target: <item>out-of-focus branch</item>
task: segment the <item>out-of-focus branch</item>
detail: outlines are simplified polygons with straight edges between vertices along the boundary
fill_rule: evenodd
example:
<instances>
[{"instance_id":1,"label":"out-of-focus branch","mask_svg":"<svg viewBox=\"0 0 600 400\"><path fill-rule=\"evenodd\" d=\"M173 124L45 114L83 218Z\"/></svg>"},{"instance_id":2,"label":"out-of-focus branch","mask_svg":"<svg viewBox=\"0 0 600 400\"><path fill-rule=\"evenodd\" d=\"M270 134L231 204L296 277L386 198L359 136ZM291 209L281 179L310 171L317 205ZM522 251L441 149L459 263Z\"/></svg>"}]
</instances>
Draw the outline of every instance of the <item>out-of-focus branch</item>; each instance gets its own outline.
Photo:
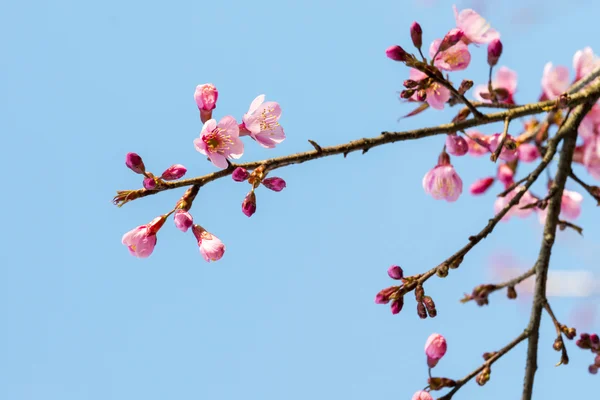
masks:
<instances>
[{"instance_id":1,"label":"out-of-focus branch","mask_svg":"<svg viewBox=\"0 0 600 400\"><path fill-rule=\"evenodd\" d=\"M588 184L583 181L571 170L569 174L570 179L571 178L581 186L598 202L598 206L600 206L600 187L591 185Z\"/></svg>"},{"instance_id":2,"label":"out-of-focus branch","mask_svg":"<svg viewBox=\"0 0 600 400\"><path fill-rule=\"evenodd\" d=\"M477 286L473 291L471 295L466 295L460 302L465 303L475 299L480 306L481 305L487 304L487 299L490 294L508 287L513 293L513 297L509 296L511 298L516 298L515 286L534 275L536 270L532 268L524 273L508 281L498 284L485 284Z\"/></svg>"}]
</instances>

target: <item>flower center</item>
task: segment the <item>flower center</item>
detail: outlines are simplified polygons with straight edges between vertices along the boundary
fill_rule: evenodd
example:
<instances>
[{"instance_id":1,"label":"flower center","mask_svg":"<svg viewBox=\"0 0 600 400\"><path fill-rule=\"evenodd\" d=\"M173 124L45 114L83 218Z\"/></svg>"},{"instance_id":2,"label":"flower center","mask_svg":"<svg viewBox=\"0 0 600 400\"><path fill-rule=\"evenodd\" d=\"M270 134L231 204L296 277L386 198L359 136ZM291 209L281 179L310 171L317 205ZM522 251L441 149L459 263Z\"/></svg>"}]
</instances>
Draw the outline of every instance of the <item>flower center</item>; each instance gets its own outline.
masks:
<instances>
[{"instance_id":1,"label":"flower center","mask_svg":"<svg viewBox=\"0 0 600 400\"><path fill-rule=\"evenodd\" d=\"M276 115L274 113L274 107L268 107L263 110L259 118L260 124L260 128L261 132L270 131L269 135L273 135L273 130L279 126Z\"/></svg>"},{"instance_id":2,"label":"flower center","mask_svg":"<svg viewBox=\"0 0 600 400\"><path fill-rule=\"evenodd\" d=\"M203 140L207 146L209 151L211 152L223 154L233 143L230 136L221 128L217 127L211 132L205 135L204 136Z\"/></svg>"}]
</instances>

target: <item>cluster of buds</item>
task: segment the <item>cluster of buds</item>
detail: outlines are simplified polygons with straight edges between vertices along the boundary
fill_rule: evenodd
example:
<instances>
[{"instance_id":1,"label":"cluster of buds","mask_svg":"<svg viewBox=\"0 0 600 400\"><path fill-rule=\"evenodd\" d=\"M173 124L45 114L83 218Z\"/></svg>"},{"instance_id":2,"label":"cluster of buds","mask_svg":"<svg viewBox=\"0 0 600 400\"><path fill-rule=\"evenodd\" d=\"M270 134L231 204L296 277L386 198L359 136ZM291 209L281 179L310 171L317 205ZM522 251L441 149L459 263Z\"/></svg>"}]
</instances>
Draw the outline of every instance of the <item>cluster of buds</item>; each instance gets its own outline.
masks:
<instances>
[{"instance_id":1,"label":"cluster of buds","mask_svg":"<svg viewBox=\"0 0 600 400\"><path fill-rule=\"evenodd\" d=\"M433 299L429 296L425 296L424 288L419 283L415 289L415 297L417 304L417 312L418 316L422 319L426 319L428 316L432 318L437 317L437 311Z\"/></svg>"},{"instance_id":2,"label":"cluster of buds","mask_svg":"<svg viewBox=\"0 0 600 400\"><path fill-rule=\"evenodd\" d=\"M483 306L489 304L489 300L488 295L496 289L496 285L490 284L483 284L475 287L471 294L465 294L465 297L460 301L463 303L470 301L475 301L478 306Z\"/></svg>"},{"instance_id":3,"label":"cluster of buds","mask_svg":"<svg viewBox=\"0 0 600 400\"><path fill-rule=\"evenodd\" d=\"M392 314L398 314L402 310L404 303L404 293L401 291L408 280L403 275L403 271L401 267L394 265L392 265L388 270L389 277L395 280L401 280L403 285L387 287L376 294L375 301L376 304L387 304L391 302L391 310Z\"/></svg>"},{"instance_id":4,"label":"cluster of buds","mask_svg":"<svg viewBox=\"0 0 600 400\"><path fill-rule=\"evenodd\" d=\"M184 176L187 170L182 164L175 164L166 169L160 176L156 176L147 170L141 156L131 152L126 155L126 166L135 173L144 176L143 183L143 187L147 190L157 190L163 185L165 181L172 181L180 179Z\"/></svg>"},{"instance_id":5,"label":"cluster of buds","mask_svg":"<svg viewBox=\"0 0 600 400\"><path fill-rule=\"evenodd\" d=\"M237 167L232 174L232 179L237 182L241 182L248 181L252 187L249 193L245 197L242 203L242 211L246 216L250 217L256 212L256 198L255 191L261 184L271 190L277 192L282 191L286 186L285 180L279 177L266 178L267 174L265 165L261 165L251 172L242 167Z\"/></svg>"},{"instance_id":6,"label":"cluster of buds","mask_svg":"<svg viewBox=\"0 0 600 400\"><path fill-rule=\"evenodd\" d=\"M576 345L582 349L586 350L590 350L595 356L594 363L589 366L588 369L591 374L597 374L600 367L600 337L596 334L592 334L582 333L579 338L576 342Z\"/></svg>"}]
</instances>

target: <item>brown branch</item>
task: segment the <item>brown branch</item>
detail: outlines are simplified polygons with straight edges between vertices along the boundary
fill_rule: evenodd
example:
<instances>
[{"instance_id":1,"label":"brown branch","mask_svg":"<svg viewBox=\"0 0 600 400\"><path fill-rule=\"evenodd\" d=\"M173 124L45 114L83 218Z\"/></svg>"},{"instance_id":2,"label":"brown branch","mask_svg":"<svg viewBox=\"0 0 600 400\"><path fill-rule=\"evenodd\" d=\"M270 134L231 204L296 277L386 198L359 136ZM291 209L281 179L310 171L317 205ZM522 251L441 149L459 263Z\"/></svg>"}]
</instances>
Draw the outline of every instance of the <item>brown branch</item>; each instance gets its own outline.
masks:
<instances>
[{"instance_id":1,"label":"brown branch","mask_svg":"<svg viewBox=\"0 0 600 400\"><path fill-rule=\"evenodd\" d=\"M600 187L596 186L593 186L588 184L583 181L571 170L569 173L569 177L571 178L581 186L598 202L598 206L600 206Z\"/></svg>"},{"instance_id":2,"label":"brown branch","mask_svg":"<svg viewBox=\"0 0 600 400\"><path fill-rule=\"evenodd\" d=\"M507 138L509 125L511 119L507 116L504 121L504 128L500 138L500 140L497 147L493 153L490 158L492 162L496 162L505 144Z\"/></svg>"},{"instance_id":3,"label":"brown branch","mask_svg":"<svg viewBox=\"0 0 600 400\"><path fill-rule=\"evenodd\" d=\"M481 288L482 292L478 294L487 298L490 294L505 288L510 287L514 288L517 285L535 274L535 269L531 268L523 274L503 283L482 285L476 287L473 293L477 292L477 288ZM473 300L476 298L473 294L467 296L461 300L462 304Z\"/></svg>"},{"instance_id":4,"label":"brown branch","mask_svg":"<svg viewBox=\"0 0 600 400\"><path fill-rule=\"evenodd\" d=\"M212 181L230 175L237 166L249 169L253 169L261 165L266 165L268 170L272 170L286 166L335 155L342 154L346 155L359 150L363 151L382 145L407 140L412 140L449 132L455 132L477 126L504 120L508 117L512 119L543 112L554 105L555 101L546 101L526 105L495 113L488 114L482 119L474 118L454 123L444 124L438 126L402 132L382 132L380 136L360 139L336 146L322 147L321 151L315 150L292 154L285 156L235 165L231 164L228 168L197 177L175 181L165 182L157 189L153 190L140 189L134 190L118 191L113 201L119 207L130 201L158 193L162 191L193 185L203 186ZM570 97L568 104L574 106L583 103L589 95L590 91L598 88L598 83L590 88Z\"/></svg>"},{"instance_id":5,"label":"brown branch","mask_svg":"<svg viewBox=\"0 0 600 400\"><path fill-rule=\"evenodd\" d=\"M564 365L568 364L569 360L565 344L563 339L562 332L562 326L557 319L550 306L547 300L545 300L543 306L551 318L555 327L557 337L555 341L553 346L555 350L562 352L560 361L555 365L558 366L564 364Z\"/></svg>"},{"instance_id":6,"label":"brown branch","mask_svg":"<svg viewBox=\"0 0 600 400\"><path fill-rule=\"evenodd\" d=\"M576 143L578 127L584 117L598 98L598 93L594 92L589 96L588 102L580 106L576 110L558 131L555 137L565 136L556 175L550 190L557 194L550 199L540 252L535 265L536 279L532 310L528 330L530 334L528 342L527 359L523 389L522 400L531 400L532 396L535 373L537 369L537 353L539 337L539 330L542 310L546 297L546 284L552 247L554 243L560 211L563 190L570 170ZM546 156L550 152L552 144L557 145L551 139Z\"/></svg>"},{"instance_id":7,"label":"brown branch","mask_svg":"<svg viewBox=\"0 0 600 400\"><path fill-rule=\"evenodd\" d=\"M516 338L504 347L495 353L489 358L479 367L470 373L462 379L456 381L456 386L449 392L443 396L436 400L450 400L455 393L463 386L468 382L475 377L486 368L488 368L499 359L517 345L524 340L529 336L529 332L525 330Z\"/></svg>"}]
</instances>

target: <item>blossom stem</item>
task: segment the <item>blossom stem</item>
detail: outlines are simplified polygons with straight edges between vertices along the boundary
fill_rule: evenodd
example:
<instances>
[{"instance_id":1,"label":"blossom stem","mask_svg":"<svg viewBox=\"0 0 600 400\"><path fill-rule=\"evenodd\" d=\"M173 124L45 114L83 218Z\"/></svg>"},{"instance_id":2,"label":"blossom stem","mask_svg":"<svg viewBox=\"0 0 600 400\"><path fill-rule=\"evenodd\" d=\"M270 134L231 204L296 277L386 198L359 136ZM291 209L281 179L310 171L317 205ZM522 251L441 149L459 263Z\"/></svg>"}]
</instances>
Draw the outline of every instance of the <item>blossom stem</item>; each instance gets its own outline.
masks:
<instances>
[{"instance_id":1,"label":"blossom stem","mask_svg":"<svg viewBox=\"0 0 600 400\"><path fill-rule=\"evenodd\" d=\"M504 128L500 138L499 143L497 147L493 153L490 158L493 162L496 162L503 148L508 134L508 130L510 122L510 118L511 117L507 116L504 121Z\"/></svg>"}]
</instances>

